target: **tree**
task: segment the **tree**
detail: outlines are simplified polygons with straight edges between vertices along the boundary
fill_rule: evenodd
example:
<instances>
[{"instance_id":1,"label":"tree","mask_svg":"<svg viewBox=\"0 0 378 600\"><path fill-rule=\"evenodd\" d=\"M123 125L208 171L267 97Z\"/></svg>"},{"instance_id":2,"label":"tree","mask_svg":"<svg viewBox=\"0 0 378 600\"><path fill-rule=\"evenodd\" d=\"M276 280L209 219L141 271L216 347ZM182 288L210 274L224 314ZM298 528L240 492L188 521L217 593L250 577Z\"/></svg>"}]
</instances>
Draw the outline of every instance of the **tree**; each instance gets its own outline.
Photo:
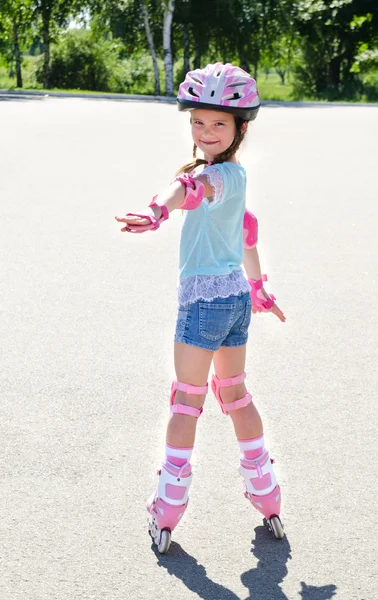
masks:
<instances>
[{"instance_id":1,"label":"tree","mask_svg":"<svg viewBox=\"0 0 378 600\"><path fill-rule=\"evenodd\" d=\"M65 26L67 27L70 17L77 14L88 5L84 0L34 0L34 15L36 19L41 21L41 25L44 48L43 86L48 89L50 84L49 80L50 52L51 43L56 37L57 33L61 27Z\"/></svg>"},{"instance_id":2,"label":"tree","mask_svg":"<svg viewBox=\"0 0 378 600\"><path fill-rule=\"evenodd\" d=\"M146 0L140 0L141 5L141 9L143 16L147 40L153 63L154 74L155 84L155 95L160 96L161 92L160 80L160 76L156 51L154 41L153 33L151 28Z\"/></svg>"},{"instance_id":3,"label":"tree","mask_svg":"<svg viewBox=\"0 0 378 600\"><path fill-rule=\"evenodd\" d=\"M172 23L175 0L161 0L163 9L163 47L164 57L165 79L165 92L167 96L174 96L173 69L172 50L171 41Z\"/></svg>"},{"instance_id":4,"label":"tree","mask_svg":"<svg viewBox=\"0 0 378 600\"><path fill-rule=\"evenodd\" d=\"M362 43L368 43L376 37L378 18L378 7L375 0L301 0L298 5L297 26L302 39L303 59L303 64L297 66L296 71L299 92L314 95L332 94L335 98L348 94L352 94L355 87L356 78L352 68Z\"/></svg>"},{"instance_id":5,"label":"tree","mask_svg":"<svg viewBox=\"0 0 378 600\"><path fill-rule=\"evenodd\" d=\"M218 0L216 13L214 42L216 47L225 60L238 62L242 68L249 72L252 70L254 77L257 77L259 67L264 56L271 46L275 34L279 28L280 4L286 4L285 0Z\"/></svg>"},{"instance_id":6,"label":"tree","mask_svg":"<svg viewBox=\"0 0 378 600\"><path fill-rule=\"evenodd\" d=\"M23 84L22 77L22 48L28 42L30 42L30 25L32 13L32 7L31 0L0 0L0 16L1 26L0 35L7 50L8 60L15 62L17 87L22 88Z\"/></svg>"},{"instance_id":7,"label":"tree","mask_svg":"<svg viewBox=\"0 0 378 600\"><path fill-rule=\"evenodd\" d=\"M158 56L162 46L156 45L156 41L161 35L162 28L161 21L162 17L161 0L88 0L92 15L92 22L102 23L103 33L105 35L110 32L124 43L126 51L133 55L144 49L148 50L151 54L155 84L155 95L161 95L161 89Z\"/></svg>"}]
</instances>

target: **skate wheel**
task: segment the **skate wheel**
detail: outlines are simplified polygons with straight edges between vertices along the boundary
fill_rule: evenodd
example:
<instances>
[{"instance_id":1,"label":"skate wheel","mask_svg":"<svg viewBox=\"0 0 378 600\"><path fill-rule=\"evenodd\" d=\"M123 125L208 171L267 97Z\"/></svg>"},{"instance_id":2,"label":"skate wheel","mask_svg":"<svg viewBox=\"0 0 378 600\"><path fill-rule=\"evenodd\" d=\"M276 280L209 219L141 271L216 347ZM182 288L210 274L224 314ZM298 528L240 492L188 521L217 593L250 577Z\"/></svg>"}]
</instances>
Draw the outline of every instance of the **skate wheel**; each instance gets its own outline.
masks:
<instances>
[{"instance_id":1,"label":"skate wheel","mask_svg":"<svg viewBox=\"0 0 378 600\"><path fill-rule=\"evenodd\" d=\"M163 554L167 553L168 550L170 546L171 540L171 533L170 531L165 529L161 531L160 540L159 544L158 545L158 549L159 553Z\"/></svg>"},{"instance_id":2,"label":"skate wheel","mask_svg":"<svg viewBox=\"0 0 378 600\"><path fill-rule=\"evenodd\" d=\"M269 527L273 533L276 539L282 539L284 536L283 526L279 517L278 516L274 516L269 519L268 520Z\"/></svg>"}]
</instances>

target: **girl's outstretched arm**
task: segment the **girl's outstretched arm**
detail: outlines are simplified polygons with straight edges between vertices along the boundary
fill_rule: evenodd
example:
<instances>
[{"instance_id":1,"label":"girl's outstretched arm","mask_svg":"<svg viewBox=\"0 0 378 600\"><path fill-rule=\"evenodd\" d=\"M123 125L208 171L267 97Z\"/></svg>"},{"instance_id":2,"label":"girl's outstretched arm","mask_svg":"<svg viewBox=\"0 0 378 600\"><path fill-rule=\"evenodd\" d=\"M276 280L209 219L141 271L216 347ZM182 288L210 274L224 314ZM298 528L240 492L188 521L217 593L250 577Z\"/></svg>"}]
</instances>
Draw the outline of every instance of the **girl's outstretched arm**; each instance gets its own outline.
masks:
<instances>
[{"instance_id":1,"label":"girl's outstretched arm","mask_svg":"<svg viewBox=\"0 0 378 600\"><path fill-rule=\"evenodd\" d=\"M114 217L118 222L126 224L121 229L122 232L129 231L131 227L134 232L138 232L139 226L141 232L147 229L157 229L160 222L167 219L170 212L179 208L187 208L183 206L188 195L188 186L190 192L190 185L182 183L180 180L174 180L170 186L153 198L149 208L153 216L153 223L151 220L151 216L139 214L128 214L123 217ZM211 197L214 193L214 189L208 182L206 176L199 176L194 178L190 178L201 191L202 197ZM155 222L157 226L152 226Z\"/></svg>"}]
</instances>

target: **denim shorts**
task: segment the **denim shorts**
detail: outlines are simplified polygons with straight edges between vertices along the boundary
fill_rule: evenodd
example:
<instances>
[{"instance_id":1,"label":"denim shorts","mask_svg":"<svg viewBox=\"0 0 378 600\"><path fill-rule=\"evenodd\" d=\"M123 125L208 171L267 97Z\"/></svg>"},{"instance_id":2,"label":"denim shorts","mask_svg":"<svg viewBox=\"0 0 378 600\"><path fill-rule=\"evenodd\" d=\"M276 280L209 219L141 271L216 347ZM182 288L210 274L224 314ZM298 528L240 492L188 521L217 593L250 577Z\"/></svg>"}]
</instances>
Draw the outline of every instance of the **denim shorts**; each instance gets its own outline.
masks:
<instances>
[{"instance_id":1,"label":"denim shorts","mask_svg":"<svg viewBox=\"0 0 378 600\"><path fill-rule=\"evenodd\" d=\"M210 301L199 300L187 306L179 306L174 340L211 351L217 351L221 346L230 347L244 346L247 342L251 315L251 298L249 292L239 296L230 296L226 298L216 298Z\"/></svg>"}]
</instances>

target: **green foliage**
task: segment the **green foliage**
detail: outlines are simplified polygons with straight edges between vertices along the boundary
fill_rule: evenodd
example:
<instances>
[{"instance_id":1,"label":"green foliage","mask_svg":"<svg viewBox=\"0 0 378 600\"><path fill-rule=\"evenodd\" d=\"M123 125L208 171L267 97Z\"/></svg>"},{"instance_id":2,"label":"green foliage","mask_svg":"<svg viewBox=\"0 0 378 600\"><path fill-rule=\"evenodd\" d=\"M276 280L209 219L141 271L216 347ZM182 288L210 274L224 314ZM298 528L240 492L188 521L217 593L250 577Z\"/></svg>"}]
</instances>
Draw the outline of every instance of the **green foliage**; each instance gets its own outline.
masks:
<instances>
[{"instance_id":1,"label":"green foliage","mask_svg":"<svg viewBox=\"0 0 378 600\"><path fill-rule=\"evenodd\" d=\"M36 72L38 57L24 55L23 58L22 72L23 76L23 88L27 88L36 89L40 87L36 80ZM0 55L0 89L15 89L17 86L14 63L9 64L6 58Z\"/></svg>"},{"instance_id":2,"label":"green foliage","mask_svg":"<svg viewBox=\"0 0 378 600\"><path fill-rule=\"evenodd\" d=\"M361 43L376 45L377 39L377 29L378 13L377 4L372 0L301 0L298 4L298 11L296 19L297 29L302 39L301 48L303 57L295 63L295 95L299 98L304 95L310 97L320 99L359 99L362 93L361 80L355 73L359 70L354 67Z\"/></svg>"},{"instance_id":3,"label":"green foliage","mask_svg":"<svg viewBox=\"0 0 378 600\"><path fill-rule=\"evenodd\" d=\"M5 57L10 65L14 59L14 26L17 25L18 35L18 42L23 49L29 43L31 43L33 33L32 18L33 12L32 0L0 0L0 53Z\"/></svg>"},{"instance_id":4,"label":"green foliage","mask_svg":"<svg viewBox=\"0 0 378 600\"><path fill-rule=\"evenodd\" d=\"M378 0L206 0L175 0L173 36L174 80L176 90L187 68L196 68L210 62L220 61L238 64L256 76L263 99L347 99L377 101L378 47ZM17 54L19 72L22 65L24 87L36 86L144 94L154 94L153 65L145 29L142 7L146 6L162 84L164 88L163 45L163 0L0 0L0 53L5 59L7 66L0 66L0 76L5 85L13 85ZM71 18L82 13L91 30L66 30ZM27 55L27 49L39 63L45 59L44 67L40 64L35 81L35 63ZM51 41L51 74L48 67L48 45ZM13 24L16 19L18 34L15 38Z\"/></svg>"},{"instance_id":5,"label":"green foliage","mask_svg":"<svg viewBox=\"0 0 378 600\"><path fill-rule=\"evenodd\" d=\"M378 102L378 69L374 70L371 70L362 75L360 79L361 80L362 94L362 100L365 100L369 102Z\"/></svg>"},{"instance_id":6,"label":"green foliage","mask_svg":"<svg viewBox=\"0 0 378 600\"><path fill-rule=\"evenodd\" d=\"M114 92L137 93L140 88L146 89L149 77L149 68L146 57L135 54L130 59L122 59L121 56L125 50L121 42L94 37L90 31L83 29L78 30L72 30L61 36L61 40L52 49L52 55L50 69L50 84L52 88L89 90L107 92ZM43 67L41 63L37 71L37 79L38 83L43 83Z\"/></svg>"}]
</instances>

